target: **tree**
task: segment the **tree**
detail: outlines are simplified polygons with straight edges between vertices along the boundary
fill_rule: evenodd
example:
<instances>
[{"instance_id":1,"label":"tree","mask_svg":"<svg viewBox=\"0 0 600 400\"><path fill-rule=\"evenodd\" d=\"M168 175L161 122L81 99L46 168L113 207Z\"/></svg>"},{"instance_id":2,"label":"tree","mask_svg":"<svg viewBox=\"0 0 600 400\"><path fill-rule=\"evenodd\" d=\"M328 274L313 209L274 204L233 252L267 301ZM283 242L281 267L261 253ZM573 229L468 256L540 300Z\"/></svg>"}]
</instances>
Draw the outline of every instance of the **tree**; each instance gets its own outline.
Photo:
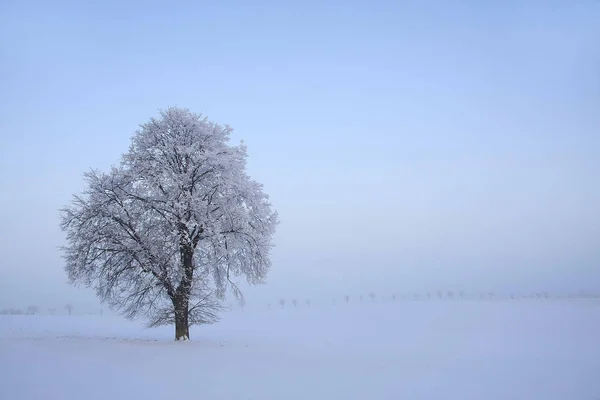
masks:
<instances>
[{"instance_id":1,"label":"tree","mask_svg":"<svg viewBox=\"0 0 600 400\"><path fill-rule=\"evenodd\" d=\"M245 170L247 155L245 144L231 147L228 143L232 128L219 125L186 109L170 108L140 127L133 137L129 151L124 154L119 165L104 173L93 170L85 174L86 190L61 211L61 228L67 233L67 245L63 248L67 274L71 283L93 287L102 301L109 303L130 319L145 315L149 326L174 324L176 340L188 340L190 325L216 322L227 290L231 290L240 303L244 297L231 278L243 275L250 285L263 283L270 268L270 253L278 218L260 184L250 179Z\"/></svg>"},{"instance_id":2,"label":"tree","mask_svg":"<svg viewBox=\"0 0 600 400\"><path fill-rule=\"evenodd\" d=\"M395 301L396 300L396 296L394 293L392 296L392 300Z\"/></svg>"},{"instance_id":3,"label":"tree","mask_svg":"<svg viewBox=\"0 0 600 400\"><path fill-rule=\"evenodd\" d=\"M27 308L27 313L31 315L35 315L39 310L39 307L32 305Z\"/></svg>"},{"instance_id":4,"label":"tree","mask_svg":"<svg viewBox=\"0 0 600 400\"><path fill-rule=\"evenodd\" d=\"M56 311L56 309L54 308L50 308L49 307L48 312L50 315L54 315L54 314Z\"/></svg>"},{"instance_id":5,"label":"tree","mask_svg":"<svg viewBox=\"0 0 600 400\"><path fill-rule=\"evenodd\" d=\"M66 304L64 307L65 309L68 313L68 315L71 315L72 314L73 306L70 304Z\"/></svg>"},{"instance_id":6,"label":"tree","mask_svg":"<svg viewBox=\"0 0 600 400\"><path fill-rule=\"evenodd\" d=\"M306 299L305 302L307 306L310 306L311 302L310 299Z\"/></svg>"},{"instance_id":7,"label":"tree","mask_svg":"<svg viewBox=\"0 0 600 400\"><path fill-rule=\"evenodd\" d=\"M285 303L285 299L281 299L280 298L279 303L282 309L284 307Z\"/></svg>"},{"instance_id":8,"label":"tree","mask_svg":"<svg viewBox=\"0 0 600 400\"><path fill-rule=\"evenodd\" d=\"M369 295L369 296L371 299L373 303L375 300L375 294L374 292L370 292Z\"/></svg>"},{"instance_id":9,"label":"tree","mask_svg":"<svg viewBox=\"0 0 600 400\"><path fill-rule=\"evenodd\" d=\"M298 300L294 299L293 298L292 303L294 307L294 309L297 305L297 301Z\"/></svg>"},{"instance_id":10,"label":"tree","mask_svg":"<svg viewBox=\"0 0 600 400\"><path fill-rule=\"evenodd\" d=\"M463 299L464 297L464 291L460 291L459 294L460 298Z\"/></svg>"},{"instance_id":11,"label":"tree","mask_svg":"<svg viewBox=\"0 0 600 400\"><path fill-rule=\"evenodd\" d=\"M452 299L454 294L452 291L448 291L447 296Z\"/></svg>"},{"instance_id":12,"label":"tree","mask_svg":"<svg viewBox=\"0 0 600 400\"><path fill-rule=\"evenodd\" d=\"M443 295L443 292L442 291L438 291L437 293L438 297L439 298L441 299Z\"/></svg>"},{"instance_id":13,"label":"tree","mask_svg":"<svg viewBox=\"0 0 600 400\"><path fill-rule=\"evenodd\" d=\"M428 299L431 299L431 293L429 292L427 292L427 295Z\"/></svg>"},{"instance_id":14,"label":"tree","mask_svg":"<svg viewBox=\"0 0 600 400\"><path fill-rule=\"evenodd\" d=\"M346 303L348 304L349 302L350 296L348 295L347 294L344 298Z\"/></svg>"},{"instance_id":15,"label":"tree","mask_svg":"<svg viewBox=\"0 0 600 400\"><path fill-rule=\"evenodd\" d=\"M8 309L4 309L0 310L0 315L23 315L23 311L19 309L10 308Z\"/></svg>"}]
</instances>

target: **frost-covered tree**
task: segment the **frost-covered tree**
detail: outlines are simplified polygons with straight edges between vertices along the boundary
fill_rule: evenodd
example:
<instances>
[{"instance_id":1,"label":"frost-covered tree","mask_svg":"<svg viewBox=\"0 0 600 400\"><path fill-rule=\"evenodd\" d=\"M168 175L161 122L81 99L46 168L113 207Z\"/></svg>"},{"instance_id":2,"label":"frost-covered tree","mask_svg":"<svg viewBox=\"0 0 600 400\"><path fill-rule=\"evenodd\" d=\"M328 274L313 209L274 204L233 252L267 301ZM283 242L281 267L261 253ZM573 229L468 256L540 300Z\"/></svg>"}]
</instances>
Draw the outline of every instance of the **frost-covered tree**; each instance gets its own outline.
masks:
<instances>
[{"instance_id":1,"label":"frost-covered tree","mask_svg":"<svg viewBox=\"0 0 600 400\"><path fill-rule=\"evenodd\" d=\"M249 284L263 283L270 268L270 253L278 218L260 184L252 180L245 171L247 154L245 145L229 146L231 128L217 124L186 109L170 108L141 126L132 139L130 147L118 166L105 173L93 170L85 174L87 186L82 195L75 196L71 205L61 210L61 226L67 235L67 245L63 248L67 274L71 283L81 283L94 288L101 299L117 309L128 318L147 317L149 327L174 323L176 340L189 339L189 325L215 322L222 307L221 301L230 289L240 302L244 299L232 278L243 275Z\"/></svg>"},{"instance_id":2,"label":"frost-covered tree","mask_svg":"<svg viewBox=\"0 0 600 400\"><path fill-rule=\"evenodd\" d=\"M285 303L285 299L281 299L280 298L279 303L282 309L283 308L284 308Z\"/></svg>"},{"instance_id":3,"label":"frost-covered tree","mask_svg":"<svg viewBox=\"0 0 600 400\"><path fill-rule=\"evenodd\" d=\"M298 300L294 299L293 298L292 303L294 307L294 309L297 305L297 301Z\"/></svg>"},{"instance_id":4,"label":"frost-covered tree","mask_svg":"<svg viewBox=\"0 0 600 400\"><path fill-rule=\"evenodd\" d=\"M39 307L37 306L32 305L27 308L27 313L31 315L35 315L39 310Z\"/></svg>"},{"instance_id":5,"label":"frost-covered tree","mask_svg":"<svg viewBox=\"0 0 600 400\"><path fill-rule=\"evenodd\" d=\"M349 295L345 295L345 296L344 298L346 303L348 304L349 302L350 297Z\"/></svg>"},{"instance_id":6,"label":"frost-covered tree","mask_svg":"<svg viewBox=\"0 0 600 400\"><path fill-rule=\"evenodd\" d=\"M310 299L306 299L305 302L307 306L310 306L311 302Z\"/></svg>"},{"instance_id":7,"label":"frost-covered tree","mask_svg":"<svg viewBox=\"0 0 600 400\"><path fill-rule=\"evenodd\" d=\"M375 300L376 295L375 294L374 292L370 292L369 295L369 296L371 299L373 303Z\"/></svg>"},{"instance_id":8,"label":"frost-covered tree","mask_svg":"<svg viewBox=\"0 0 600 400\"><path fill-rule=\"evenodd\" d=\"M73 306L70 304L66 304L64 307L65 309L68 313L68 315L71 315L73 310Z\"/></svg>"}]
</instances>

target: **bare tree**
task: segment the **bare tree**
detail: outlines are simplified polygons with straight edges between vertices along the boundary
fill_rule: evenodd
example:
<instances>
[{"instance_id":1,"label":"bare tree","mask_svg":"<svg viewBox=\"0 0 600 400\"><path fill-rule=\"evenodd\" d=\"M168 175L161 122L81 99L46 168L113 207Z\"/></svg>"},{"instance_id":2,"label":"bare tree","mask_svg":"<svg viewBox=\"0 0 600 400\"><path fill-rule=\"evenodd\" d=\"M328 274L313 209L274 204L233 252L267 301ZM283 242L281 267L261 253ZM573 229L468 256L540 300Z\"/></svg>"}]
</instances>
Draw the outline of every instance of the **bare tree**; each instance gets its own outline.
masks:
<instances>
[{"instance_id":1,"label":"bare tree","mask_svg":"<svg viewBox=\"0 0 600 400\"><path fill-rule=\"evenodd\" d=\"M393 294L392 296L392 300L395 301L396 299L396 294Z\"/></svg>"},{"instance_id":2,"label":"bare tree","mask_svg":"<svg viewBox=\"0 0 600 400\"><path fill-rule=\"evenodd\" d=\"M344 298L346 303L348 304L349 302L350 296L348 295L347 294Z\"/></svg>"},{"instance_id":3,"label":"bare tree","mask_svg":"<svg viewBox=\"0 0 600 400\"><path fill-rule=\"evenodd\" d=\"M285 303L285 299L281 299L280 298L279 303L282 309L283 308L284 308Z\"/></svg>"},{"instance_id":4,"label":"bare tree","mask_svg":"<svg viewBox=\"0 0 600 400\"><path fill-rule=\"evenodd\" d=\"M292 303L294 307L294 309L297 305L297 301L298 300L294 299L293 298Z\"/></svg>"},{"instance_id":5,"label":"bare tree","mask_svg":"<svg viewBox=\"0 0 600 400\"><path fill-rule=\"evenodd\" d=\"M429 292L427 292L427 295L428 299L431 299L431 293Z\"/></svg>"},{"instance_id":6,"label":"bare tree","mask_svg":"<svg viewBox=\"0 0 600 400\"><path fill-rule=\"evenodd\" d=\"M454 294L452 291L448 291L447 296L451 299L453 298Z\"/></svg>"},{"instance_id":7,"label":"bare tree","mask_svg":"<svg viewBox=\"0 0 600 400\"><path fill-rule=\"evenodd\" d=\"M131 146L119 165L106 173L92 171L85 174L87 186L81 196L75 196L71 205L62 209L61 226L67 234L67 246L63 248L67 274L71 283L81 283L94 288L101 299L122 312L128 318L147 317L149 326L175 324L175 340L188 340L190 325L217 322L227 290L231 290L240 303L244 297L232 278L243 275L250 284L263 284L270 266L270 253L278 218L260 184L250 179L245 170L247 154L245 145L233 146L228 144L231 128L219 125L186 109L170 108L141 126L133 137Z\"/></svg>"},{"instance_id":8,"label":"bare tree","mask_svg":"<svg viewBox=\"0 0 600 400\"><path fill-rule=\"evenodd\" d=\"M369 296L371 299L373 303L375 301L375 297L376 297L374 292L370 292L369 295Z\"/></svg>"},{"instance_id":9,"label":"bare tree","mask_svg":"<svg viewBox=\"0 0 600 400\"><path fill-rule=\"evenodd\" d=\"M414 293L413 296L415 300L418 300L419 296L418 293Z\"/></svg>"},{"instance_id":10,"label":"bare tree","mask_svg":"<svg viewBox=\"0 0 600 400\"><path fill-rule=\"evenodd\" d=\"M363 295L360 295L360 303L364 302L363 301Z\"/></svg>"},{"instance_id":11,"label":"bare tree","mask_svg":"<svg viewBox=\"0 0 600 400\"><path fill-rule=\"evenodd\" d=\"M103 316L103 308L101 308L100 311L100 315Z\"/></svg>"},{"instance_id":12,"label":"bare tree","mask_svg":"<svg viewBox=\"0 0 600 400\"><path fill-rule=\"evenodd\" d=\"M54 308L50 308L49 307L48 312L50 315L54 315L56 311L56 309Z\"/></svg>"},{"instance_id":13,"label":"bare tree","mask_svg":"<svg viewBox=\"0 0 600 400\"><path fill-rule=\"evenodd\" d=\"M34 305L27 307L27 313L31 315L35 315L39 310L39 307Z\"/></svg>"},{"instance_id":14,"label":"bare tree","mask_svg":"<svg viewBox=\"0 0 600 400\"><path fill-rule=\"evenodd\" d=\"M306 305L310 307L311 302L310 299L306 299L305 301Z\"/></svg>"},{"instance_id":15,"label":"bare tree","mask_svg":"<svg viewBox=\"0 0 600 400\"><path fill-rule=\"evenodd\" d=\"M64 307L65 309L68 313L68 315L72 315L73 306L70 304L66 304Z\"/></svg>"},{"instance_id":16,"label":"bare tree","mask_svg":"<svg viewBox=\"0 0 600 400\"><path fill-rule=\"evenodd\" d=\"M464 291L460 291L459 294L460 298L463 299L464 297Z\"/></svg>"},{"instance_id":17,"label":"bare tree","mask_svg":"<svg viewBox=\"0 0 600 400\"><path fill-rule=\"evenodd\" d=\"M439 299L441 299L443 297L443 293L442 291L438 291L437 294Z\"/></svg>"}]
</instances>

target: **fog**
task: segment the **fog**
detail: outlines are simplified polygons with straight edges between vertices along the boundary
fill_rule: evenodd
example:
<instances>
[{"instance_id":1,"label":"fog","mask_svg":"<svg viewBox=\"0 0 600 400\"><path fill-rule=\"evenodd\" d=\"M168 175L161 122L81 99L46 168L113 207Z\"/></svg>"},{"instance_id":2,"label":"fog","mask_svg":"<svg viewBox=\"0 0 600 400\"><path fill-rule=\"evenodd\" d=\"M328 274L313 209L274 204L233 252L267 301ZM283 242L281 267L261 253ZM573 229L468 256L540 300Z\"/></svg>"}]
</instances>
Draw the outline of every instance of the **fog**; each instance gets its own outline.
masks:
<instances>
[{"instance_id":1,"label":"fog","mask_svg":"<svg viewBox=\"0 0 600 400\"><path fill-rule=\"evenodd\" d=\"M222 2L218 4L141 2L3 2L0 8L2 59L0 63L0 308L38 304L44 309L71 303L79 310L93 311L101 307L91 289L69 287L58 247L64 244L57 211L84 188L82 174L91 168L106 170L118 162L138 125L157 115L157 110L175 105L203 113L211 120L234 127L233 143L243 140L248 146L250 175L263 184L280 216L268 284L244 289L249 304L275 303L279 298L337 298L374 292L383 294L457 290L507 293L541 291L563 293L600 290L600 112L600 52L600 2L582 1L472 4L445 2L303 2L293 6L277 2Z\"/></svg>"}]
</instances>

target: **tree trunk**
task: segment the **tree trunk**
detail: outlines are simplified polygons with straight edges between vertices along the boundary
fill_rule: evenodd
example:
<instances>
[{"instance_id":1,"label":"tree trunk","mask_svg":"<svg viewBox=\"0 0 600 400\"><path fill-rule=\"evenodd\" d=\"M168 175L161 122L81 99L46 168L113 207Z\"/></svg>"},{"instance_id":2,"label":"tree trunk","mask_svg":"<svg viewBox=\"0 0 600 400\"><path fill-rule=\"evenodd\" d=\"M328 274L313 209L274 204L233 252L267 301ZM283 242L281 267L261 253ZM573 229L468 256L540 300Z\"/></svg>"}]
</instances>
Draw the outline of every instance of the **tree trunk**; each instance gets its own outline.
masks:
<instances>
[{"instance_id":1,"label":"tree trunk","mask_svg":"<svg viewBox=\"0 0 600 400\"><path fill-rule=\"evenodd\" d=\"M188 300L181 298L179 298L173 301L174 305L175 313L175 340L182 341L189 340L189 332L188 309Z\"/></svg>"},{"instance_id":2,"label":"tree trunk","mask_svg":"<svg viewBox=\"0 0 600 400\"><path fill-rule=\"evenodd\" d=\"M175 314L175 339L178 341L184 341L189 340L189 302L193 279L193 263L194 247L185 239L187 232L187 227L181 226L182 240L180 244L180 254L183 271L183 276L172 298Z\"/></svg>"}]
</instances>

